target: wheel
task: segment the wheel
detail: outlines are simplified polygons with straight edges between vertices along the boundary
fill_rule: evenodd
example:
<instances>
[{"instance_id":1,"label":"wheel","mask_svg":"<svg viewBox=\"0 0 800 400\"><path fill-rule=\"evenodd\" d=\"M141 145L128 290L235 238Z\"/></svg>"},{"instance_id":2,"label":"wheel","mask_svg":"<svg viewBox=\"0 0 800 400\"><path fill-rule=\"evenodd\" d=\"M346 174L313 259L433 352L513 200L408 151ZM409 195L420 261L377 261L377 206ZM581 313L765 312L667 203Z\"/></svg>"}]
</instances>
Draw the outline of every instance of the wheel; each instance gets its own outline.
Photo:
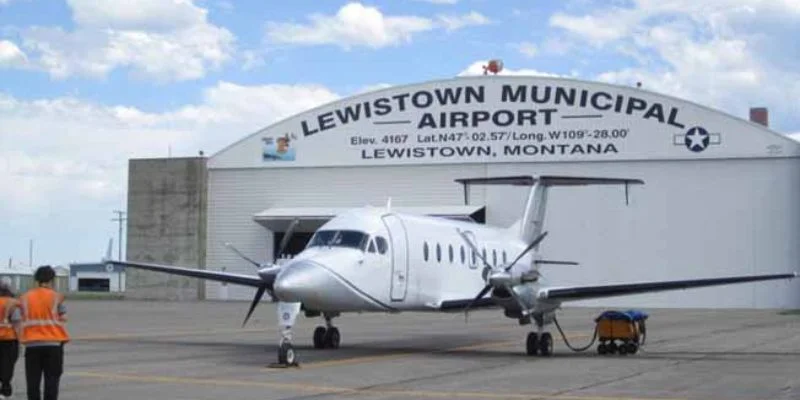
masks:
<instances>
[{"instance_id":1,"label":"wheel","mask_svg":"<svg viewBox=\"0 0 800 400\"><path fill-rule=\"evenodd\" d=\"M279 364L286 365L294 365L296 360L295 356L295 352L292 345L287 342L285 342L280 345L278 352L278 360Z\"/></svg>"},{"instance_id":2,"label":"wheel","mask_svg":"<svg viewBox=\"0 0 800 400\"><path fill-rule=\"evenodd\" d=\"M553 342L552 335L548 332L544 332L539 341L539 348L541 356L549 356L553 354Z\"/></svg>"},{"instance_id":3,"label":"wheel","mask_svg":"<svg viewBox=\"0 0 800 400\"><path fill-rule=\"evenodd\" d=\"M319 349L325 348L325 340L326 328L322 326L318 326L314 331L313 340L314 348Z\"/></svg>"},{"instance_id":4,"label":"wheel","mask_svg":"<svg viewBox=\"0 0 800 400\"><path fill-rule=\"evenodd\" d=\"M611 341L607 346L607 350L609 354L615 354L617 351L617 346L615 342L613 341Z\"/></svg>"},{"instance_id":5,"label":"wheel","mask_svg":"<svg viewBox=\"0 0 800 400\"><path fill-rule=\"evenodd\" d=\"M331 327L325 331L324 340L325 347L334 349L339 348L340 342L340 333L337 327Z\"/></svg>"},{"instance_id":6,"label":"wheel","mask_svg":"<svg viewBox=\"0 0 800 400\"><path fill-rule=\"evenodd\" d=\"M527 337L526 345L527 355L534 355L538 354L539 346L538 340L538 336L535 332L530 332Z\"/></svg>"},{"instance_id":7,"label":"wheel","mask_svg":"<svg viewBox=\"0 0 800 400\"><path fill-rule=\"evenodd\" d=\"M607 354L607 347L605 343L602 343L598 345L597 350L600 355L604 355Z\"/></svg>"},{"instance_id":8,"label":"wheel","mask_svg":"<svg viewBox=\"0 0 800 400\"><path fill-rule=\"evenodd\" d=\"M635 343L632 342L627 345L627 352L630 354L636 354L638 350L638 345Z\"/></svg>"},{"instance_id":9,"label":"wheel","mask_svg":"<svg viewBox=\"0 0 800 400\"><path fill-rule=\"evenodd\" d=\"M628 353L628 343L621 343L617 349L619 354L624 356L625 355Z\"/></svg>"}]
</instances>

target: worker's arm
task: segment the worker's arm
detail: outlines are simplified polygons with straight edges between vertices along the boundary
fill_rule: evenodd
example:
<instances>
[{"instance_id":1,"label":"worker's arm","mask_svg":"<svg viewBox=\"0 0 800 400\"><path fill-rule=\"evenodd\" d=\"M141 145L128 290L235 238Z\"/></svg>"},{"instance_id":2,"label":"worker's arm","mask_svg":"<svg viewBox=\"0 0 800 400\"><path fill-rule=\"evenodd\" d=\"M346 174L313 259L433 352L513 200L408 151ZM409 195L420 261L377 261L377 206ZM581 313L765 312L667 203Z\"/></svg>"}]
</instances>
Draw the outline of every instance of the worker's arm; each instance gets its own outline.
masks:
<instances>
[{"instance_id":1,"label":"worker's arm","mask_svg":"<svg viewBox=\"0 0 800 400\"><path fill-rule=\"evenodd\" d=\"M21 308L19 307L19 303L16 303L14 309L11 314L9 319L15 332L18 339L22 337L21 314Z\"/></svg>"},{"instance_id":2,"label":"worker's arm","mask_svg":"<svg viewBox=\"0 0 800 400\"><path fill-rule=\"evenodd\" d=\"M62 322L67 322L67 312L66 307L63 302L63 298L62 297L62 302L58 304L57 311L59 318Z\"/></svg>"}]
</instances>

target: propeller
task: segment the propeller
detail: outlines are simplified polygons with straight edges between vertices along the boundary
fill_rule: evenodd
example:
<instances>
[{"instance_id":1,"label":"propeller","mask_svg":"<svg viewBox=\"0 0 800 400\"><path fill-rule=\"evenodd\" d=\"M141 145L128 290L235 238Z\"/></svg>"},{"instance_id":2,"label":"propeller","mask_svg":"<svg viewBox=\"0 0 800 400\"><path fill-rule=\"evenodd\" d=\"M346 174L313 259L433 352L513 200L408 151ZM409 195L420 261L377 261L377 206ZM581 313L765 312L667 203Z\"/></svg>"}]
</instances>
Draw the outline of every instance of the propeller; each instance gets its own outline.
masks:
<instances>
[{"instance_id":1,"label":"propeller","mask_svg":"<svg viewBox=\"0 0 800 400\"><path fill-rule=\"evenodd\" d=\"M508 282L511 278L508 273L515 264L534 248L547 236L548 232L544 232L534 239L513 261L503 268L494 268L487 262L474 244L466 234L460 230L456 230L469 247L484 264L488 272L486 276L486 285L478 294L465 308L465 322L469 311L473 304L482 298L494 287L504 287L520 306L523 311L526 307Z\"/></svg>"},{"instance_id":2,"label":"propeller","mask_svg":"<svg viewBox=\"0 0 800 400\"><path fill-rule=\"evenodd\" d=\"M248 311L242 325L244 327L253 313L255 308L260 302L265 292L269 289L266 282L259 286L251 303ZM299 219L294 219L287 229L279 245L277 255L280 256L284 253L295 230L299 222ZM242 258L247 261L256 266L260 272L264 270L271 269L276 267L276 263L259 263L245 255L231 244L226 242L224 245L233 251ZM270 290L270 294L272 297L272 293Z\"/></svg>"}]
</instances>

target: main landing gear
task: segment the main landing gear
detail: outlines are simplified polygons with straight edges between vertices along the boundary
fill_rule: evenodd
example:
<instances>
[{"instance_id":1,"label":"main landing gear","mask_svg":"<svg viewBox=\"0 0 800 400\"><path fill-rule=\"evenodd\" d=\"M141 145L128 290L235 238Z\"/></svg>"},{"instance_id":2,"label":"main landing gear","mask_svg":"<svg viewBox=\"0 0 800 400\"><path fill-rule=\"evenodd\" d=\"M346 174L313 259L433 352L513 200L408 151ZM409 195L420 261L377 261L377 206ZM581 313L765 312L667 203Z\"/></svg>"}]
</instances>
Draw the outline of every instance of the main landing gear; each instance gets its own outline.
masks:
<instances>
[{"instance_id":1,"label":"main landing gear","mask_svg":"<svg viewBox=\"0 0 800 400\"><path fill-rule=\"evenodd\" d=\"M530 332L527 337L526 344L526 348L527 354L533 356L533 355L550 356L553 354L553 342L552 335L548 332L543 332L543 325L538 325L538 332Z\"/></svg>"},{"instance_id":2,"label":"main landing gear","mask_svg":"<svg viewBox=\"0 0 800 400\"><path fill-rule=\"evenodd\" d=\"M315 329L313 337L314 348L319 349L329 348L334 349L339 348L341 336L338 328L332 325L332 320L334 316L330 314L324 314L326 326L319 326Z\"/></svg>"}]
</instances>

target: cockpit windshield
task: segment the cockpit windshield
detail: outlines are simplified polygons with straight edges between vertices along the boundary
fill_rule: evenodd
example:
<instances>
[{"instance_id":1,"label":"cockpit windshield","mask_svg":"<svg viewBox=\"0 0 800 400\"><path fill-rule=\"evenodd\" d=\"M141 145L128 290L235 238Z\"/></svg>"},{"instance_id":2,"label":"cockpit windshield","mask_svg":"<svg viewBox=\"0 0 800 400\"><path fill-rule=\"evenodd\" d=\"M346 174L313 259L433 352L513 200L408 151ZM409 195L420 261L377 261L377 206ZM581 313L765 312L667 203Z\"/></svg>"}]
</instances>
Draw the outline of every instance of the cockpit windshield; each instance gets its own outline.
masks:
<instances>
[{"instance_id":1,"label":"cockpit windshield","mask_svg":"<svg viewBox=\"0 0 800 400\"><path fill-rule=\"evenodd\" d=\"M325 230L323 231L317 231L309 242L308 247L346 247L364 250L368 242L368 234L359 231L345 230Z\"/></svg>"}]
</instances>

